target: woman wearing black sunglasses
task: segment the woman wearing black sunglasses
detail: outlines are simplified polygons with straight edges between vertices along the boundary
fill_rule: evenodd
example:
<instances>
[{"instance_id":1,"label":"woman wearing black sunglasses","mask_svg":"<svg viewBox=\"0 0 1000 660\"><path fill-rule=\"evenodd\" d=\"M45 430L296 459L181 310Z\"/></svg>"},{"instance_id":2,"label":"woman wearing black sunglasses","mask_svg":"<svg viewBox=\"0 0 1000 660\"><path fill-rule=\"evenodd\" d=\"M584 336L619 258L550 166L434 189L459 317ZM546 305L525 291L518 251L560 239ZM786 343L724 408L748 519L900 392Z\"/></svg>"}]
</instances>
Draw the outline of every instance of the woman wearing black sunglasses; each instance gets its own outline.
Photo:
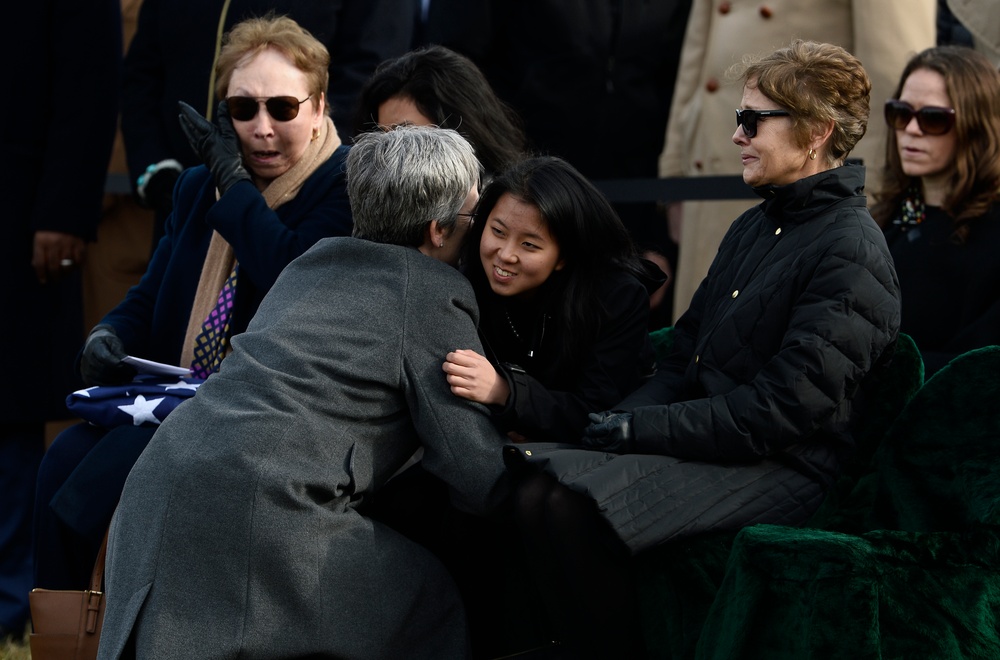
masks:
<instances>
[{"instance_id":1,"label":"woman wearing black sunglasses","mask_svg":"<svg viewBox=\"0 0 1000 660\"><path fill-rule=\"evenodd\" d=\"M765 201L736 218L688 310L675 324L673 347L654 378L609 411L592 415L580 448L532 443L506 447L508 464L526 476L515 497L515 506L544 594L558 594L550 603L560 637L586 657L639 657L635 595L630 586L630 557L660 544L713 531L732 531L754 523L803 524L817 509L854 451L851 421L855 408L865 397L864 379L891 350L898 331L899 301L895 275L883 235L869 214L863 194L865 168L843 162L866 130L871 83L859 60L839 46L798 41L745 67L743 99L734 136L746 180Z\"/></svg>"},{"instance_id":2,"label":"woman wearing black sunglasses","mask_svg":"<svg viewBox=\"0 0 1000 660\"><path fill-rule=\"evenodd\" d=\"M965 47L949 46L928 49L915 56L904 69L893 98L885 103L885 119L890 128L884 182L872 215L884 228L899 277L903 300L902 331L911 335L923 354L927 374L933 373L962 351L1000 343L1000 176L1000 75L985 56Z\"/></svg>"},{"instance_id":3,"label":"woman wearing black sunglasses","mask_svg":"<svg viewBox=\"0 0 1000 660\"><path fill-rule=\"evenodd\" d=\"M130 355L191 369L192 376L203 380L216 371L229 350L229 339L243 331L282 269L321 238L349 234L353 228L343 168L349 148L342 146L325 105L329 57L326 47L289 18L267 18L240 22L228 35L216 66L217 94L223 99L215 126L186 106L182 107L180 122L206 166L186 169L175 186L173 211L143 279L92 331L83 348L79 366L86 384L113 386L128 384L136 372L121 360ZM36 586L55 589L84 589L126 475L156 426L138 419L110 429L83 423L66 430L52 444L39 470L36 511ZM158 424L165 413L152 410Z\"/></svg>"}]
</instances>

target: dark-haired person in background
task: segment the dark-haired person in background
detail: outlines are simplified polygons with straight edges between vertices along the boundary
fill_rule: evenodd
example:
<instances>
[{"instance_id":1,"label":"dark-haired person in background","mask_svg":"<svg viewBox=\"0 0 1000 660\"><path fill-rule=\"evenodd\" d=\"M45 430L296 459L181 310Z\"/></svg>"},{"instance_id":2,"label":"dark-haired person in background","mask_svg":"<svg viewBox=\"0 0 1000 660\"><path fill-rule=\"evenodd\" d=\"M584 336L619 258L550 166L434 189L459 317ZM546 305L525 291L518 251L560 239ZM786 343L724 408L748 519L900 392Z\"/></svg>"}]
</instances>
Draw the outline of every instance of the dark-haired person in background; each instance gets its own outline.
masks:
<instances>
[{"instance_id":1,"label":"dark-haired person in background","mask_svg":"<svg viewBox=\"0 0 1000 660\"><path fill-rule=\"evenodd\" d=\"M913 338L923 357L928 376L962 352L1000 342L1000 74L983 54L962 46L945 46L924 50L909 61L892 98L884 104L884 116L889 128L883 184L872 214L884 229L900 281L903 304L901 330Z\"/></svg>"},{"instance_id":2,"label":"dark-haired person in background","mask_svg":"<svg viewBox=\"0 0 1000 660\"><path fill-rule=\"evenodd\" d=\"M452 396L440 367L442 354L459 347L478 349L476 307L472 289L454 266L478 195L479 165L467 140L447 128L408 127L360 135L348 156L347 177L355 221L355 236L324 239L285 269L219 371L164 421L130 475L112 526L108 558L108 599L99 658L241 657L278 658L465 658L469 652L465 617L453 580L431 553L365 514L363 507L420 448L423 467L446 483L452 503L470 513L483 514L502 504L508 491L501 450L504 442L483 407Z\"/></svg>"},{"instance_id":3,"label":"dark-haired person in background","mask_svg":"<svg viewBox=\"0 0 1000 660\"><path fill-rule=\"evenodd\" d=\"M105 178L116 126L122 47L122 26L119 0L88 2L43 0L13 4L5 8L6 33L0 50L6 63L4 103L0 103L4 160L0 168L0 193L4 197L4 235L0 242L0 308L5 319L0 324L0 343L5 347L4 368L6 379L0 399L0 546L0 645L8 634L20 637L25 631L32 577L31 524L37 469L45 448L45 422L69 418L64 397L80 385L71 365L83 334L81 275L87 240L93 240L100 215Z\"/></svg>"},{"instance_id":4,"label":"dark-haired person in background","mask_svg":"<svg viewBox=\"0 0 1000 660\"><path fill-rule=\"evenodd\" d=\"M361 91L355 120L355 129L357 133L378 129L387 130L400 125L432 125L456 130L472 144L488 178L515 163L522 155L526 142L520 119L513 110L497 97L482 73L470 59L441 46L426 46L381 63Z\"/></svg>"}]
</instances>

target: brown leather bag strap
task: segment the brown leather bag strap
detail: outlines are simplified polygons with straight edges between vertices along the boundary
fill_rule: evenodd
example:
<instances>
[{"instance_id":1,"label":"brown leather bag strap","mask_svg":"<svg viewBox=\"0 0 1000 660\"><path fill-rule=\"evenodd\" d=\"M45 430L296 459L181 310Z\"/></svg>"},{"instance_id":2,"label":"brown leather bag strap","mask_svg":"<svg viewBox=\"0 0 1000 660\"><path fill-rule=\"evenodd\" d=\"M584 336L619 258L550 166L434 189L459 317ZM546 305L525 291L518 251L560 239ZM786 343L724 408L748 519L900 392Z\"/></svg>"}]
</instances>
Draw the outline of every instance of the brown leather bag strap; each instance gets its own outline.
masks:
<instances>
[{"instance_id":1,"label":"brown leather bag strap","mask_svg":"<svg viewBox=\"0 0 1000 660\"><path fill-rule=\"evenodd\" d=\"M102 591L103 578L105 567L106 553L110 528L106 531L96 559L92 574L90 585L91 591Z\"/></svg>"},{"instance_id":2,"label":"brown leather bag strap","mask_svg":"<svg viewBox=\"0 0 1000 660\"><path fill-rule=\"evenodd\" d=\"M102 589L108 539L110 527L105 534L96 559L91 578L90 589L87 593L87 614L85 631L92 634L96 631L98 616L104 595Z\"/></svg>"}]
</instances>

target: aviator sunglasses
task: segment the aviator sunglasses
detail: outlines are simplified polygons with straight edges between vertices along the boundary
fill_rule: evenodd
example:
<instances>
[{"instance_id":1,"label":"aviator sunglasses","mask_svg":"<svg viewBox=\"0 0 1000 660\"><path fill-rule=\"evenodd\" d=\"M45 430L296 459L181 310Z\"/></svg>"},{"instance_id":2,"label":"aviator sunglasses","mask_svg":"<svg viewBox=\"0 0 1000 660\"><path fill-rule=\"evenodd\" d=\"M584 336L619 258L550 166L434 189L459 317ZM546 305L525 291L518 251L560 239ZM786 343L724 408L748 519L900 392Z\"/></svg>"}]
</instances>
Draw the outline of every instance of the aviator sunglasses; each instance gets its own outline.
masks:
<instances>
[{"instance_id":1,"label":"aviator sunglasses","mask_svg":"<svg viewBox=\"0 0 1000 660\"><path fill-rule=\"evenodd\" d=\"M951 108L928 106L916 110L907 102L893 99L886 102L884 110L887 124L895 130L904 130L915 116L921 132L930 135L942 135L948 133L955 124L955 110Z\"/></svg>"},{"instance_id":2,"label":"aviator sunglasses","mask_svg":"<svg viewBox=\"0 0 1000 660\"><path fill-rule=\"evenodd\" d=\"M300 105L311 98L311 94L301 101L292 96L279 96L267 98L260 98L241 96L231 96L226 99L228 104L229 114L232 119L242 121L250 121L257 115L261 101L265 106L268 113L275 121L282 122L291 121L297 117Z\"/></svg>"},{"instance_id":3,"label":"aviator sunglasses","mask_svg":"<svg viewBox=\"0 0 1000 660\"><path fill-rule=\"evenodd\" d=\"M737 125L741 126L747 138L753 138L757 135L758 122L760 119L777 116L790 116L789 111L779 110L752 110L748 109L744 110L736 109L736 116Z\"/></svg>"}]
</instances>

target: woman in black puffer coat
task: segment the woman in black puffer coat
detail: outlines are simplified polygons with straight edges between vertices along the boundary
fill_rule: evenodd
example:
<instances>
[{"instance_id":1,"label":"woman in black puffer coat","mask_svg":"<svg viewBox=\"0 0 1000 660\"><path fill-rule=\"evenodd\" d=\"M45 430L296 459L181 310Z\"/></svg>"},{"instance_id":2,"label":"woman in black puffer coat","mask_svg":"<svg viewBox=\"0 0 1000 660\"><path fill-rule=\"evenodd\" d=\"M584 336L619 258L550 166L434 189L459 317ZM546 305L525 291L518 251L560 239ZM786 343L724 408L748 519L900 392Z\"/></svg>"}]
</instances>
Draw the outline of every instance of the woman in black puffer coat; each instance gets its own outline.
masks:
<instances>
[{"instance_id":1,"label":"woman in black puffer coat","mask_svg":"<svg viewBox=\"0 0 1000 660\"><path fill-rule=\"evenodd\" d=\"M629 556L668 541L715 530L734 530L754 523L802 524L813 514L854 449L850 426L866 375L891 353L898 332L900 309L897 278L882 234L865 207L863 167L842 165L868 123L870 82L860 62L838 46L799 41L745 67L744 92L733 141L739 147L744 179L766 200L735 220L689 310L677 321L675 345L654 379L611 410L593 416L580 449L559 445L525 444L508 447L508 465L526 475L515 500L527 546L549 598L558 637L586 657L606 657L632 650L640 638L628 575Z\"/></svg>"}]
</instances>

